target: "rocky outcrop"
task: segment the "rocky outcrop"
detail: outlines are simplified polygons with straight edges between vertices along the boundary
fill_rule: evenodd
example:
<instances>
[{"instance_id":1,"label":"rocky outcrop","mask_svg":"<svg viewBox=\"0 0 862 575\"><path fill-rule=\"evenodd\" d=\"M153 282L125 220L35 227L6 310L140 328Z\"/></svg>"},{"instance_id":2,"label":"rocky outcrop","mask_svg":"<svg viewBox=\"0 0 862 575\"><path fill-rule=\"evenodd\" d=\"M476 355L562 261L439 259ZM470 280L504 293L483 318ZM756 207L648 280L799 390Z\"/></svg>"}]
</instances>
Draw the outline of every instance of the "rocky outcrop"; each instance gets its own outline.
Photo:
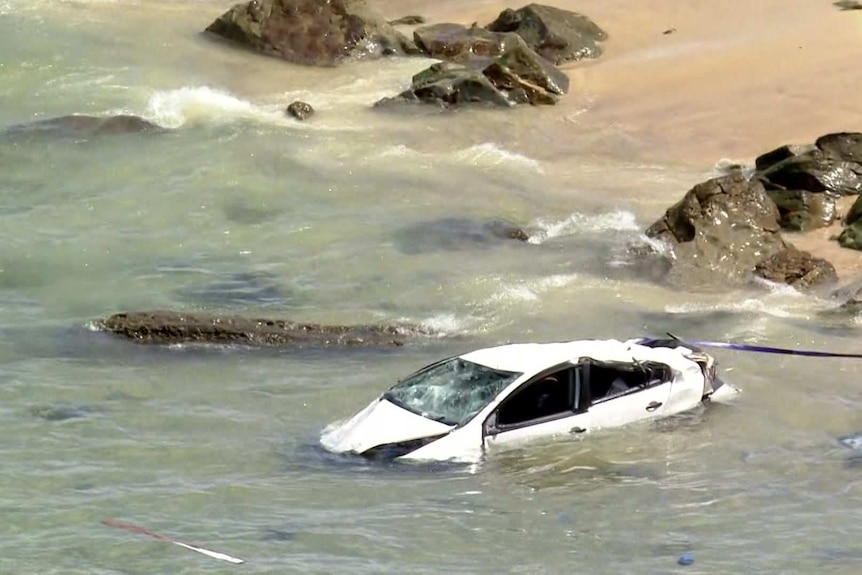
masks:
<instances>
[{"instance_id":1,"label":"rocky outcrop","mask_svg":"<svg viewBox=\"0 0 862 575\"><path fill-rule=\"evenodd\" d=\"M286 109L287 114L301 121L306 119L313 115L315 111L311 105L305 102L299 101L293 101Z\"/></svg>"},{"instance_id":2,"label":"rocky outcrop","mask_svg":"<svg viewBox=\"0 0 862 575\"><path fill-rule=\"evenodd\" d=\"M838 278L834 266L824 259L813 257L810 253L799 250L792 246L787 246L787 248L762 260L755 265L755 275L776 283L786 284L801 290L807 290L829 284L837 283Z\"/></svg>"},{"instance_id":3,"label":"rocky outcrop","mask_svg":"<svg viewBox=\"0 0 862 575\"><path fill-rule=\"evenodd\" d=\"M262 53L278 57L297 64L324 66L330 66L348 59L410 54L418 52L412 42L367 6L364 0L253 0L246 3L236 5L207 27L206 31Z\"/></svg>"},{"instance_id":4,"label":"rocky outcrop","mask_svg":"<svg viewBox=\"0 0 862 575\"><path fill-rule=\"evenodd\" d=\"M472 58L461 64L446 62L436 63L413 77L411 88L394 98L387 98L378 102L378 106L402 102L419 102L432 103L446 107L467 103L481 103L507 107L522 104L543 105L556 103L558 97L568 90L568 77L526 46L518 37L512 36L513 45L494 58Z\"/></svg>"},{"instance_id":5,"label":"rocky outcrop","mask_svg":"<svg viewBox=\"0 0 862 575\"><path fill-rule=\"evenodd\" d=\"M495 21L488 25L487 29L493 32L513 32L522 37L533 50L554 64L559 64L569 61L575 61L585 58L597 58L601 53L599 42L606 40L608 36L602 29L586 16L574 12L540 4L531 4L517 10L507 9L502 12Z\"/></svg>"},{"instance_id":6,"label":"rocky outcrop","mask_svg":"<svg viewBox=\"0 0 862 575\"><path fill-rule=\"evenodd\" d=\"M676 283L725 283L729 280L742 281L760 261L786 249L786 244L779 233L778 210L759 181L748 181L740 171L726 176L709 180L694 187L660 219L647 229L646 235L665 244L671 249L669 276Z\"/></svg>"},{"instance_id":7,"label":"rocky outcrop","mask_svg":"<svg viewBox=\"0 0 862 575\"><path fill-rule=\"evenodd\" d=\"M5 132L9 135L46 135L60 137L73 137L77 138L91 136L160 132L163 128L140 117L132 115L119 115L103 117L84 115L67 115L9 127Z\"/></svg>"},{"instance_id":8,"label":"rocky outcrop","mask_svg":"<svg viewBox=\"0 0 862 575\"><path fill-rule=\"evenodd\" d=\"M430 335L414 326L375 325L336 326L271 319L251 319L234 315L217 315L164 311L120 313L96 322L98 329L138 343L166 345L184 343L233 344L253 346L276 346L298 348L357 347L387 347L403 345L408 338Z\"/></svg>"}]
</instances>

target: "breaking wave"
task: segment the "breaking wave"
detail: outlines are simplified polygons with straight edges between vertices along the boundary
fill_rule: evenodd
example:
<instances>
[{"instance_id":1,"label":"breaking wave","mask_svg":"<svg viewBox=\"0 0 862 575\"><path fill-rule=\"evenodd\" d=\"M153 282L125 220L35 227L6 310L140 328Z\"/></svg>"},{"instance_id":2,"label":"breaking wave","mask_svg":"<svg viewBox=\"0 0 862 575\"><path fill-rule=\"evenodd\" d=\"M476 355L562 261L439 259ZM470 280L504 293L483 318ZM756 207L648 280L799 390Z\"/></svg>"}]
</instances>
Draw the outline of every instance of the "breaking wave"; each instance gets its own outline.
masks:
<instances>
[{"instance_id":1,"label":"breaking wave","mask_svg":"<svg viewBox=\"0 0 862 575\"><path fill-rule=\"evenodd\" d=\"M634 232L641 230L633 212L618 210L611 212L593 215L574 213L562 220L552 220L538 219L531 223L528 228L537 230L530 235L529 243L541 244L549 239L589 232L619 231Z\"/></svg>"},{"instance_id":2,"label":"breaking wave","mask_svg":"<svg viewBox=\"0 0 862 575\"><path fill-rule=\"evenodd\" d=\"M456 161L482 166L491 167L502 165L510 166L520 168L527 168L539 174L544 173L542 166L538 161L518 153L508 151L492 143L485 143L483 144L475 145L463 150L456 151L454 155Z\"/></svg>"},{"instance_id":3,"label":"breaking wave","mask_svg":"<svg viewBox=\"0 0 862 575\"><path fill-rule=\"evenodd\" d=\"M495 303L506 302L524 302L537 301L543 293L569 285L579 278L578 274L558 274L549 276L519 281L509 284L499 289L490 297L490 301Z\"/></svg>"},{"instance_id":4,"label":"breaking wave","mask_svg":"<svg viewBox=\"0 0 862 575\"><path fill-rule=\"evenodd\" d=\"M260 121L271 122L279 117L277 113L258 106L220 90L204 86L205 87L185 87L178 89L156 92L150 97L144 117L166 128L176 128L188 123L220 121L224 122L239 119L250 119Z\"/></svg>"}]
</instances>

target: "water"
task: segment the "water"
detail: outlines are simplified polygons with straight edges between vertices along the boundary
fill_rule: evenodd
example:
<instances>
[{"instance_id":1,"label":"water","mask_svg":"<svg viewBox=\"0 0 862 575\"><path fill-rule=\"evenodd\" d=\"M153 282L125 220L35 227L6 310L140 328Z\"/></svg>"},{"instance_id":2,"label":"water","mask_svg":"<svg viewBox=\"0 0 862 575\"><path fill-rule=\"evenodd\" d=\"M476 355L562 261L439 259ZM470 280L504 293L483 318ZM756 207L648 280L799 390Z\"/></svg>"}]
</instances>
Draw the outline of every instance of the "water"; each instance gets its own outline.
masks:
<instances>
[{"instance_id":1,"label":"water","mask_svg":"<svg viewBox=\"0 0 862 575\"><path fill-rule=\"evenodd\" d=\"M298 68L212 43L198 32L227 6L211 2L34 2L0 1L0 127L72 113L135 113L172 130L164 134L58 138L19 134L0 137L0 442L3 466L0 482L0 571L12 573L216 573L235 568L173 546L103 526L99 520L112 517L243 558L254 573L669 573L683 552L695 558L687 573L857 573L861 568L859 458L837 439L862 429L860 371L855 361L717 354L727 379L743 390L737 404L701 410L671 421L594 435L582 441L537 445L468 467L375 465L327 453L318 444L325 425L347 418L400 376L446 355L500 342L674 334L855 352L856 322L820 315L832 304L777 288L691 295L644 283L614 264L621 248L693 183L711 175L710 166L637 162L628 152L650 144L628 140L623 126L581 132L578 122L590 116L590 95L571 94L561 110L468 111L451 114L389 115L368 108L376 99L396 92L425 62L364 63L328 71ZM89 321L117 311L154 308L229 311L323 322L410 321L450 334L393 351L289 352L212 348L145 349L88 330ZM481 227L494 219L524 226L534 238L529 244L488 240ZM310 100L319 114L305 125L287 119L281 109L296 97Z\"/></svg>"}]
</instances>

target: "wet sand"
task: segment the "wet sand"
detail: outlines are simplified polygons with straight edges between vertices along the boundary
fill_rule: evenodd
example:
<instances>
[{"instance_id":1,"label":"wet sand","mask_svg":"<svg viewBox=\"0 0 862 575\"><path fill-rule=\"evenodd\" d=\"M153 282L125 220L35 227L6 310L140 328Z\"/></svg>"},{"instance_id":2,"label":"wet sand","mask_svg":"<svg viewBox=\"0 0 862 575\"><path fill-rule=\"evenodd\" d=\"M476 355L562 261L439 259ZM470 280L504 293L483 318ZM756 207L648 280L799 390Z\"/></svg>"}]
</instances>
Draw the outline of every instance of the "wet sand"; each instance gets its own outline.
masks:
<instances>
[{"instance_id":1,"label":"wet sand","mask_svg":"<svg viewBox=\"0 0 862 575\"><path fill-rule=\"evenodd\" d=\"M756 156L785 143L809 143L822 134L839 131L862 131L862 106L858 105L859 55L862 50L862 11L840 11L827 0L739 0L709 1L650 0L634 3L622 0L547 1L546 3L588 15L610 34L602 58L563 66L573 82L571 91L543 121L566 122L577 116L578 132L591 131L607 135L591 152L648 164L707 169L723 158L750 165ZM379 0L371 3L389 18L420 13L431 23L446 21L487 24L504 8L523 5L496 1L461 2L453 0L433 3L417 0L386 2ZM841 233L839 224L824 230L787 236L794 244L834 263L842 280L862 274L862 254L839 247L830 237ZM548 148L561 162L582 152L561 129L551 134Z\"/></svg>"}]
</instances>

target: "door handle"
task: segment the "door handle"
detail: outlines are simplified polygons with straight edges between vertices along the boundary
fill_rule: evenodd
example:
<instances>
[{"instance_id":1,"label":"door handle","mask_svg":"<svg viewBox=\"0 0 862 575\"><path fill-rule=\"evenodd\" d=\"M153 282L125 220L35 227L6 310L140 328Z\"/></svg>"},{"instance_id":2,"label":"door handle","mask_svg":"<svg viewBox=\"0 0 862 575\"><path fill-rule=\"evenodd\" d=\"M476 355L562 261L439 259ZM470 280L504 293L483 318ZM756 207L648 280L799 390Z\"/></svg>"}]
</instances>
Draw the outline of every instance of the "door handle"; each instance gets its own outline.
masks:
<instances>
[{"instance_id":1,"label":"door handle","mask_svg":"<svg viewBox=\"0 0 862 575\"><path fill-rule=\"evenodd\" d=\"M646 411L651 412L652 412L656 410L663 405L663 402L653 401L646 406Z\"/></svg>"},{"instance_id":2,"label":"door handle","mask_svg":"<svg viewBox=\"0 0 862 575\"><path fill-rule=\"evenodd\" d=\"M578 434L586 432L586 428L579 427L575 427L571 428L569 432L571 434Z\"/></svg>"}]
</instances>

